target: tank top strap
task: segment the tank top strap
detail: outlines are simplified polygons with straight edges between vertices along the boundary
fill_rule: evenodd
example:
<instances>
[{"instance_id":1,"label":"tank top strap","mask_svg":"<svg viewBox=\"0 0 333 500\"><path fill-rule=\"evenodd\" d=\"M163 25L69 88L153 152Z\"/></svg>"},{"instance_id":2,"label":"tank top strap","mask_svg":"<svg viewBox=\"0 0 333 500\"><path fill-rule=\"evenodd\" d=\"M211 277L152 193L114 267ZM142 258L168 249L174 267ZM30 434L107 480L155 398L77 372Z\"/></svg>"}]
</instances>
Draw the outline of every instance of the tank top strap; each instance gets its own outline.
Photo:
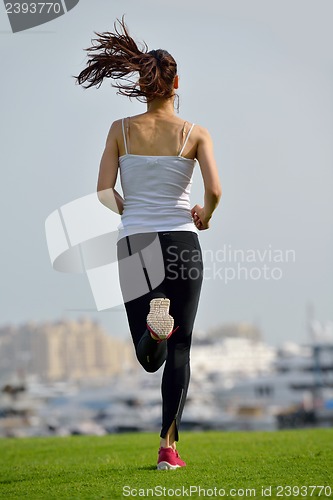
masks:
<instances>
[{"instance_id":1,"label":"tank top strap","mask_svg":"<svg viewBox=\"0 0 333 500\"><path fill-rule=\"evenodd\" d=\"M188 141L190 135L192 131L195 124L193 123L190 129L187 134L183 145L180 152L179 152L178 156L181 156L185 148Z\"/></svg>"},{"instance_id":2,"label":"tank top strap","mask_svg":"<svg viewBox=\"0 0 333 500\"><path fill-rule=\"evenodd\" d=\"M124 122L124 118L122 118L122 127L123 137L125 149L126 154L128 154L128 150L126 136Z\"/></svg>"}]
</instances>

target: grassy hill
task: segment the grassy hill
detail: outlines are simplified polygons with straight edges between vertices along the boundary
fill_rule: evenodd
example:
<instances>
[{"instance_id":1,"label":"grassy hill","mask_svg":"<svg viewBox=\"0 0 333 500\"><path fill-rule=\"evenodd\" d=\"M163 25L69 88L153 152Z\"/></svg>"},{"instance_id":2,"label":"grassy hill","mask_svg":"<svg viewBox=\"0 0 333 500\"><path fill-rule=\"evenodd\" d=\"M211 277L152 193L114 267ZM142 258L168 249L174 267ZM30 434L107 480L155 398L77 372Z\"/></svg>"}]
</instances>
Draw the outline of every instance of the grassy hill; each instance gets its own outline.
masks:
<instances>
[{"instance_id":1,"label":"grassy hill","mask_svg":"<svg viewBox=\"0 0 333 500\"><path fill-rule=\"evenodd\" d=\"M198 433L182 432L178 448L182 458L187 462L187 468L171 471L156 471L158 440L156 434L125 434L100 437L83 436L17 439L0 439L0 498L11 499L96 499L139 498L220 498L224 496L231 498L333 498L333 429L313 429L272 432L202 432ZM264 496L262 488L266 488Z\"/></svg>"}]
</instances>

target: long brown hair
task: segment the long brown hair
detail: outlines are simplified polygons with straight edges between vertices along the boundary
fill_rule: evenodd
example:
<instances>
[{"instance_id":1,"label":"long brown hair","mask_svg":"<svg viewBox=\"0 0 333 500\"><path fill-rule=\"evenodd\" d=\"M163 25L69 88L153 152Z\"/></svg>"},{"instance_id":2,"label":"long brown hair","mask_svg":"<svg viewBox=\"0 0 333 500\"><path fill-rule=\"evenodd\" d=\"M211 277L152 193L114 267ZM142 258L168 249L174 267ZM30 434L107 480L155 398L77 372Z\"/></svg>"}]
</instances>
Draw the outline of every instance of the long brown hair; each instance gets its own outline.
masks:
<instances>
[{"instance_id":1,"label":"long brown hair","mask_svg":"<svg viewBox=\"0 0 333 500\"><path fill-rule=\"evenodd\" d=\"M130 34L123 18L114 23L114 32L95 33L98 38L92 40L92 46L86 49L89 59L86 67L76 78L78 84L88 83L84 88L95 86L99 87L105 78L112 78L112 86L118 88L118 94L136 98L141 101L148 102L156 98L171 98L174 94L174 79L177 73L177 64L173 57L165 50L160 49L148 51L148 46L144 41L140 49ZM140 74L138 79L133 79L136 73Z\"/></svg>"}]
</instances>

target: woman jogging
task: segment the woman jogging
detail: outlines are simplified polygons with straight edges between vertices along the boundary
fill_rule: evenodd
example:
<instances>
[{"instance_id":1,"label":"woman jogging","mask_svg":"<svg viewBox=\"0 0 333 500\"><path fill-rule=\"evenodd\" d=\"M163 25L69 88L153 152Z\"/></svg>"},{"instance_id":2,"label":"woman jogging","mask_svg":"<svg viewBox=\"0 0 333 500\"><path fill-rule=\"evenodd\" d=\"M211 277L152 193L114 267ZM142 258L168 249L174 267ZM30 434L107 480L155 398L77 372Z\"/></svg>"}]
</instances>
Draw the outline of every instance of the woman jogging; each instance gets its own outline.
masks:
<instances>
[{"instance_id":1,"label":"woman jogging","mask_svg":"<svg viewBox=\"0 0 333 500\"><path fill-rule=\"evenodd\" d=\"M85 88L101 84L104 78L110 78L120 94L139 99L147 104L147 112L114 121L109 131L100 165L97 188L99 201L121 214L117 245L118 266L121 289L137 358L146 371L155 373L165 362L162 381L162 423L157 469L175 469L186 465L179 455L175 445L179 438L178 432L190 378L190 349L193 326L197 311L203 276L203 261L197 231L209 229L210 219L221 198L221 188L210 136L206 129L182 119L175 114L174 104L179 81L176 62L168 52L160 49L148 51L147 44L140 48L131 37L123 19L113 32L95 33L98 37L87 51L89 59L86 68L76 77L79 84L86 83ZM204 206L196 205L191 209L189 198L193 171L198 160L204 184ZM123 196L114 189L119 169Z\"/></svg>"}]
</instances>

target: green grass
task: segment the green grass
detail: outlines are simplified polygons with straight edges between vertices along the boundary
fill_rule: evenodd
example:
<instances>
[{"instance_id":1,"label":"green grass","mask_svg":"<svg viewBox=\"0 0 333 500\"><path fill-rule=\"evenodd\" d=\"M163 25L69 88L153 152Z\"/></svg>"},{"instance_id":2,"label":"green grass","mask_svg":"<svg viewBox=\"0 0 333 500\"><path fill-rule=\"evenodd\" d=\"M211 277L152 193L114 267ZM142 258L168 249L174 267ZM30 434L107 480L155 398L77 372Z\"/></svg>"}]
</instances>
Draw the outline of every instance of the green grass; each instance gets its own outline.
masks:
<instances>
[{"instance_id":1,"label":"green grass","mask_svg":"<svg viewBox=\"0 0 333 500\"><path fill-rule=\"evenodd\" d=\"M158 437L152 434L127 434L98 437L83 436L46 438L0 439L0 497L8 499L110 499L123 498L123 486L128 485L139 498L158 498L159 490L147 492L142 490L156 487L170 489L195 487L225 489L227 495L231 488L256 488L256 494L236 494L232 498L265 498L261 492L262 486L272 486L272 492L269 498L287 498L288 489L281 490L281 496L277 496L276 486L330 486L333 493L333 429L313 429L307 430L269 432L209 432L197 433L183 432L178 447L182 457L187 463L188 467L174 471L156 471ZM297 490L288 498L328 498L318 489L297 495ZM194 493L187 498L199 498L198 493ZM185 494L174 498L186 498ZM212 492L206 491L206 498ZM205 498L202 490L200 498Z\"/></svg>"}]
</instances>

